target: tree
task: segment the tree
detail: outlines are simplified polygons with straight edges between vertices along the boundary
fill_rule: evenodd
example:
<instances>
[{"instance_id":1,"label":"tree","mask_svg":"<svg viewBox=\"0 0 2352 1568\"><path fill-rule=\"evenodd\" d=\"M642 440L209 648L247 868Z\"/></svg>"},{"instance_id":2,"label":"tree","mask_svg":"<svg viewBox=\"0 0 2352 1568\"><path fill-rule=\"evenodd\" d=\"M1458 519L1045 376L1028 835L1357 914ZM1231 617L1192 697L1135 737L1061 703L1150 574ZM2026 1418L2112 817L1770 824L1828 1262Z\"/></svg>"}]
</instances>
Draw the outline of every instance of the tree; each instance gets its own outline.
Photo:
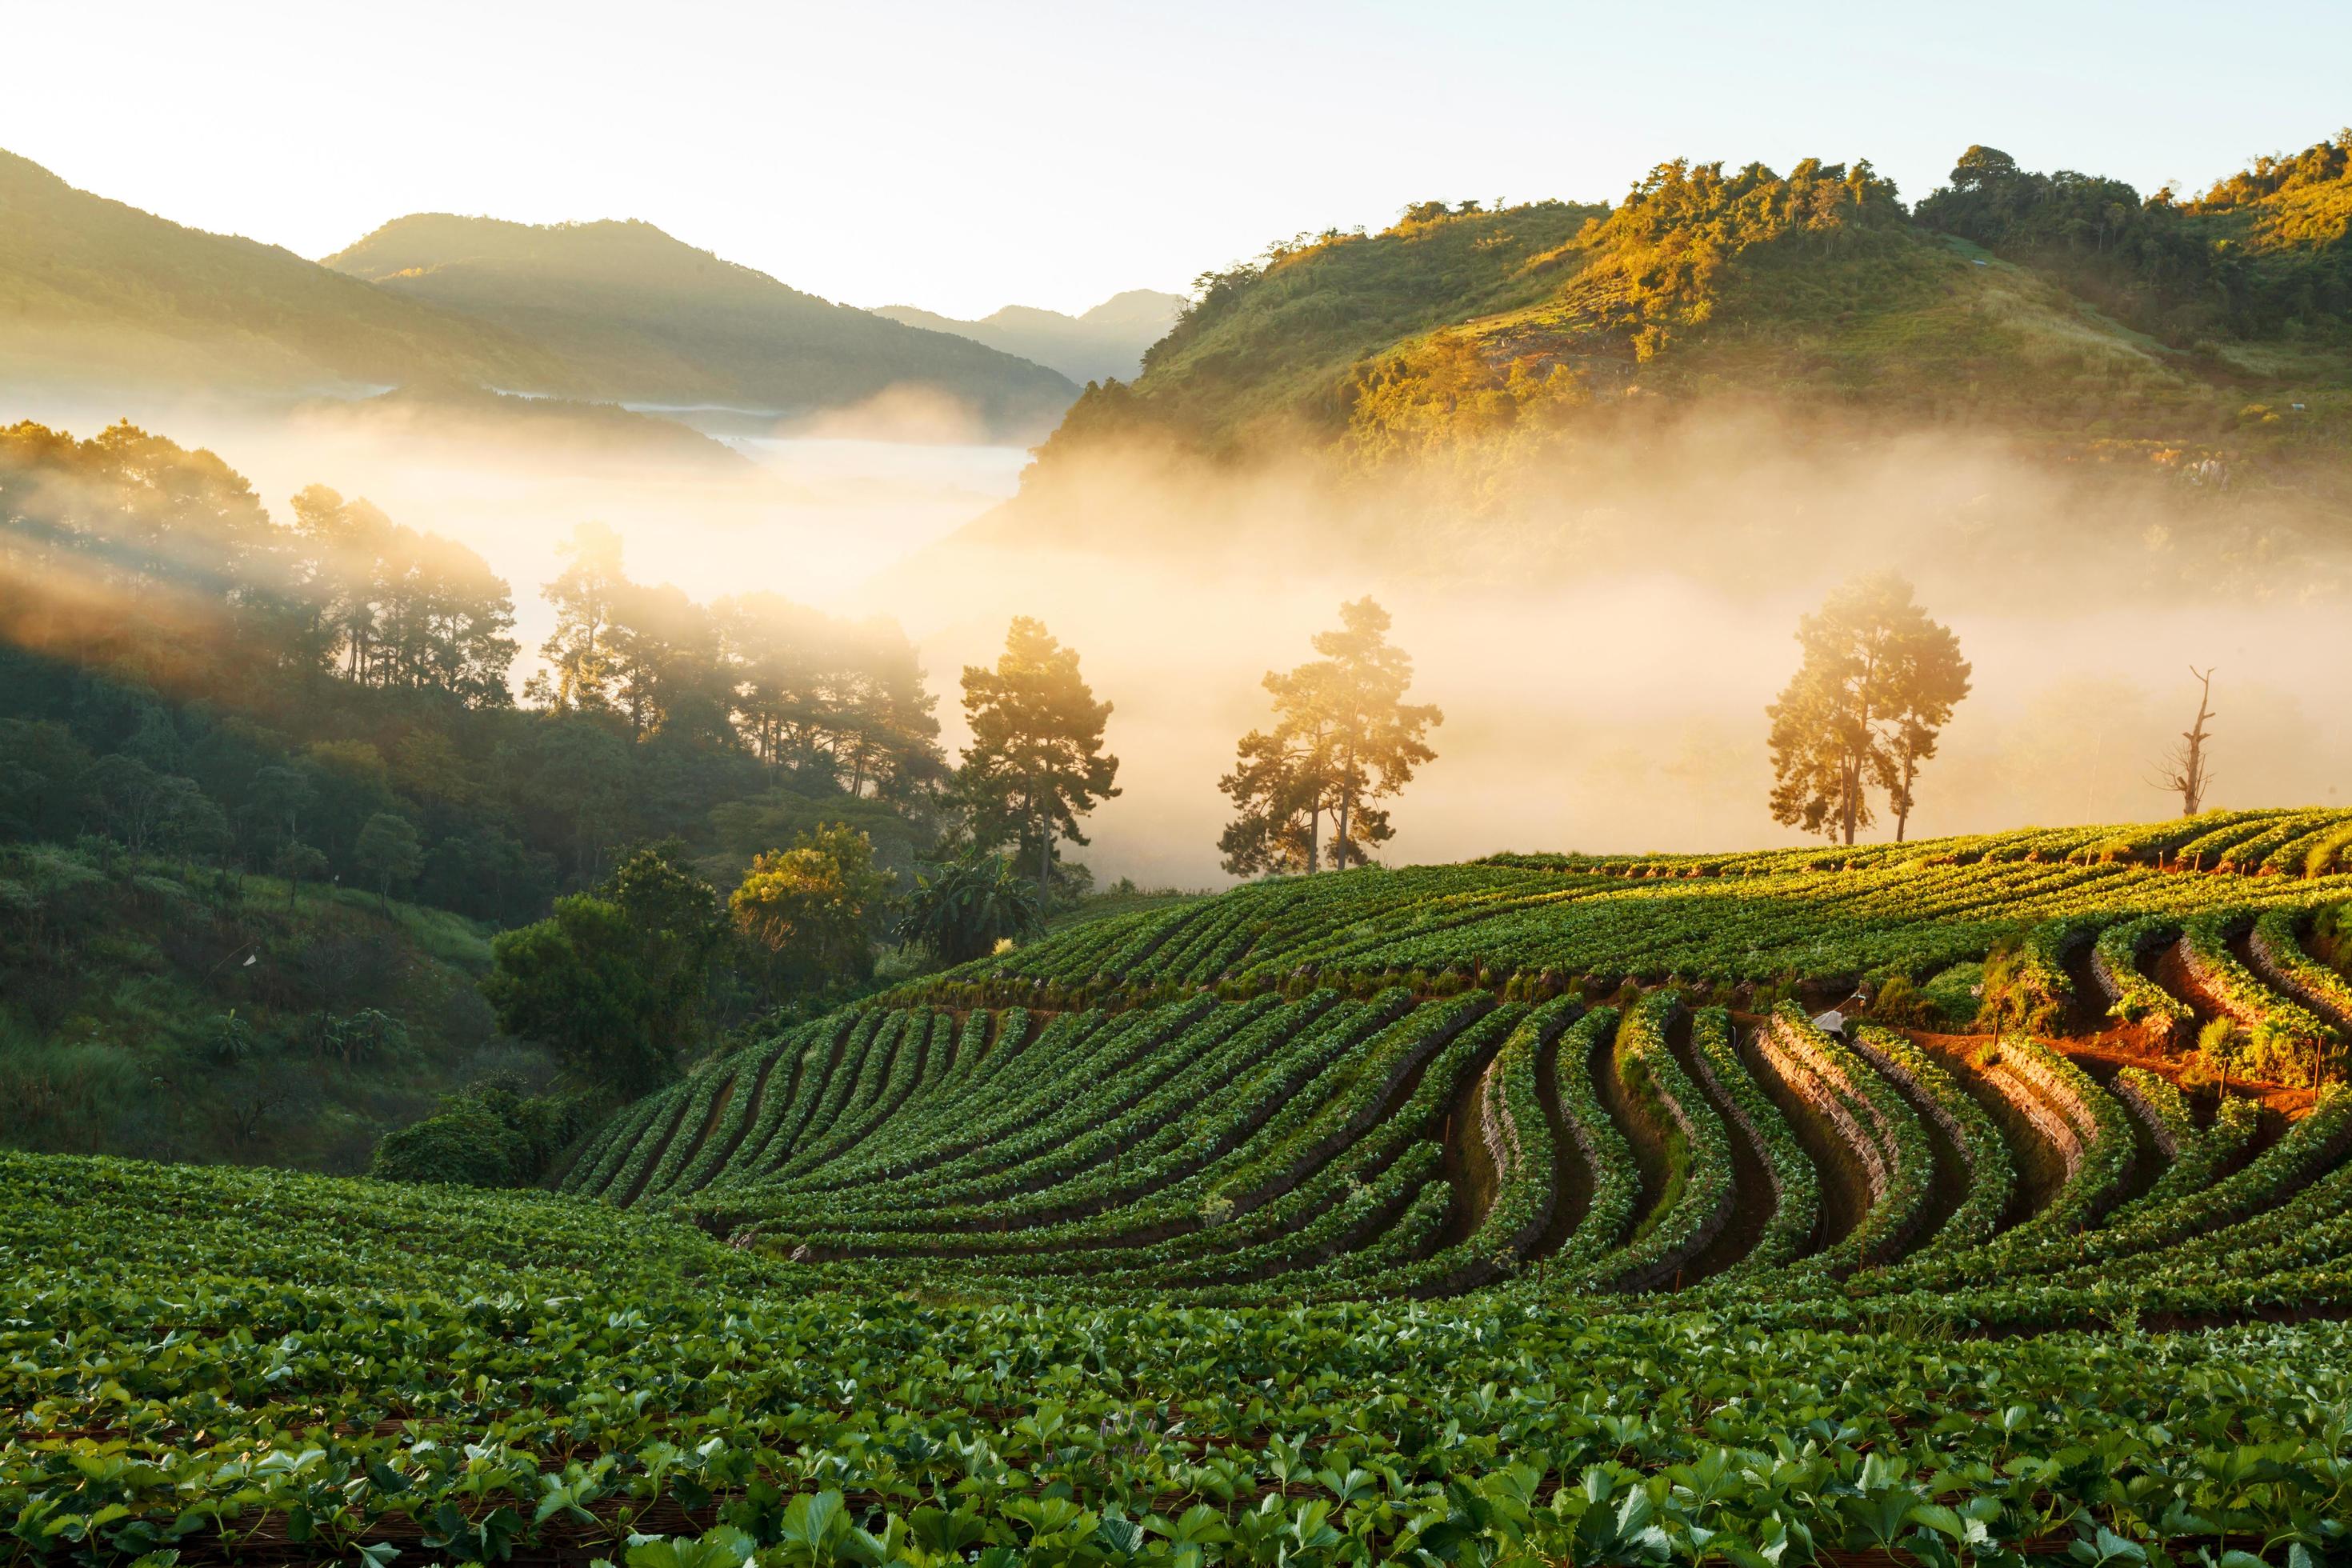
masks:
<instances>
[{"instance_id":1,"label":"tree","mask_svg":"<svg viewBox=\"0 0 2352 1568\"><path fill-rule=\"evenodd\" d=\"M1323 806L1319 770L1313 763L1319 754L1319 741L1311 742L1303 756L1282 733L1253 731L1238 742L1235 769L1220 779L1219 787L1233 802L1238 814L1221 834L1219 844L1223 868L1231 876L1244 877L1271 872L1313 872L1319 868L1319 830Z\"/></svg>"},{"instance_id":2,"label":"tree","mask_svg":"<svg viewBox=\"0 0 2352 1568\"><path fill-rule=\"evenodd\" d=\"M760 854L729 900L729 910L739 934L762 958L773 982L787 989L819 991L845 980L864 980L873 973L873 950L866 926L868 913L888 887L890 877L875 869L872 844L864 833L837 822L799 836L790 848Z\"/></svg>"},{"instance_id":3,"label":"tree","mask_svg":"<svg viewBox=\"0 0 2352 1568\"><path fill-rule=\"evenodd\" d=\"M356 839L353 853L356 863L376 881L381 900L388 910L390 887L396 882L405 887L422 869L422 856L416 830L405 818L393 813L379 813L369 816Z\"/></svg>"},{"instance_id":4,"label":"tree","mask_svg":"<svg viewBox=\"0 0 2352 1568\"><path fill-rule=\"evenodd\" d=\"M1043 930L1042 904L1035 888L1018 874L1008 858L992 855L968 855L936 868L929 876L918 876L894 934L900 942L926 946L948 963L961 963L990 953L1003 941L1019 939Z\"/></svg>"},{"instance_id":5,"label":"tree","mask_svg":"<svg viewBox=\"0 0 2352 1568\"><path fill-rule=\"evenodd\" d=\"M1268 672L1263 683L1274 700L1277 721L1272 731L1252 731L1238 743L1236 769L1219 782L1240 813L1220 839L1227 868L1239 876L1264 869L1320 869L1323 819L1332 821L1331 860L1341 868L1368 861L1371 847L1394 836L1386 810L1370 803L1392 796L1412 780L1416 766L1435 759L1424 735L1444 719L1439 707L1403 702L1413 674L1411 657L1387 640L1391 617L1368 597L1340 605L1341 627L1316 635L1312 647L1324 657L1286 672Z\"/></svg>"},{"instance_id":6,"label":"tree","mask_svg":"<svg viewBox=\"0 0 2352 1568\"><path fill-rule=\"evenodd\" d=\"M289 909L297 904L299 886L305 881L315 880L327 873L329 863L325 855L315 847L289 838L278 847L271 860L272 871L286 881Z\"/></svg>"},{"instance_id":7,"label":"tree","mask_svg":"<svg viewBox=\"0 0 2352 1568\"><path fill-rule=\"evenodd\" d=\"M2201 810L2212 782L2206 750L2210 738L2205 726L2216 716L2210 709L2210 686L2216 666L2200 672L2190 667L2190 674L2200 682L2200 703L2190 730L2182 732L2178 745L2161 764L2152 782L2158 787L2180 795L2183 816L2193 816Z\"/></svg>"},{"instance_id":8,"label":"tree","mask_svg":"<svg viewBox=\"0 0 2352 1568\"><path fill-rule=\"evenodd\" d=\"M617 599L628 589L621 537L604 523L591 521L579 524L558 550L568 565L541 593L557 610L556 626L540 648L548 668L530 678L526 694L556 711L603 711L611 708L617 672L612 626Z\"/></svg>"},{"instance_id":9,"label":"tree","mask_svg":"<svg viewBox=\"0 0 2352 1568\"><path fill-rule=\"evenodd\" d=\"M1971 666L1959 658L1958 638L1915 603L1912 587L1896 574L1885 574L1849 584L1832 594L1819 612L1802 616L1796 636L1805 654L1800 669L1767 711L1772 721L1769 742L1777 780L1769 801L1774 820L1853 844L1858 831L1874 820L1864 789L1874 782L1887 790L1901 832L1912 811L1918 764L1933 755L1937 738L1957 703L1969 694Z\"/></svg>"},{"instance_id":10,"label":"tree","mask_svg":"<svg viewBox=\"0 0 2352 1568\"><path fill-rule=\"evenodd\" d=\"M492 943L493 969L481 984L503 1030L546 1045L576 1078L636 1093L671 1076L699 1020L711 967L727 932L715 889L684 865L680 847L667 844L637 850L596 891L559 898L550 919L499 935Z\"/></svg>"},{"instance_id":11,"label":"tree","mask_svg":"<svg viewBox=\"0 0 2352 1568\"><path fill-rule=\"evenodd\" d=\"M1117 796L1118 759L1101 750L1111 703L1097 701L1081 676L1076 650L1065 648L1034 618L1017 616L1010 625L1005 650L993 668L966 666L961 678L964 713L973 737L956 779L959 792L971 816L974 840L986 847L1013 842L1036 868L1041 899L1049 884L1057 839L1088 843L1077 824L1100 800Z\"/></svg>"}]
</instances>

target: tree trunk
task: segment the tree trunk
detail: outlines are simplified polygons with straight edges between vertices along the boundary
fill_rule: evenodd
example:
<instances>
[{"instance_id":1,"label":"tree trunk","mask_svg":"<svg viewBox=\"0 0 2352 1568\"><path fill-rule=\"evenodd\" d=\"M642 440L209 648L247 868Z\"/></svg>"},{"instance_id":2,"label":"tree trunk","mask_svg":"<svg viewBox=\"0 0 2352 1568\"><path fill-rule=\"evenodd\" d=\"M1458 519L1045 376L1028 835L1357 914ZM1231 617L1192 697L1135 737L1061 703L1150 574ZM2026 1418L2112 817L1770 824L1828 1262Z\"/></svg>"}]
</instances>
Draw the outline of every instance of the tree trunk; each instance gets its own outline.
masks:
<instances>
[{"instance_id":1,"label":"tree trunk","mask_svg":"<svg viewBox=\"0 0 2352 1568\"><path fill-rule=\"evenodd\" d=\"M1347 752L1342 775L1343 783L1338 813L1335 854L1339 869L1347 869L1351 863L1352 847L1349 832L1353 795L1353 748L1351 743Z\"/></svg>"},{"instance_id":2,"label":"tree trunk","mask_svg":"<svg viewBox=\"0 0 2352 1568\"><path fill-rule=\"evenodd\" d=\"M1914 752L1906 746L1905 754L1902 792L1897 809L1895 841L1900 846L1905 840L1908 816L1912 806L1913 784L1916 778L1916 762Z\"/></svg>"}]
</instances>

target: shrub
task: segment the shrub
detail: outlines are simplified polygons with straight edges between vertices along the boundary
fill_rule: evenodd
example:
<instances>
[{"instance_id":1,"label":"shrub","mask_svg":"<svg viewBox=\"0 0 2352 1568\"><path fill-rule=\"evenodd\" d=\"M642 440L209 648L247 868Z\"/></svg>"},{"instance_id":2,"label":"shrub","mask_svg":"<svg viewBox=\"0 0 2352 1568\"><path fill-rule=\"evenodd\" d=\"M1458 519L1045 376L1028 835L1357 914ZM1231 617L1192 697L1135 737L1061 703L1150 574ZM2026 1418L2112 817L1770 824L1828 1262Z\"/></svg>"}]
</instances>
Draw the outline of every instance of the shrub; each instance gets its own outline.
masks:
<instances>
[{"instance_id":1,"label":"shrub","mask_svg":"<svg viewBox=\"0 0 2352 1568\"><path fill-rule=\"evenodd\" d=\"M553 1162L589 1125L588 1102L581 1096L525 1096L517 1092L514 1081L502 1077L476 1082L461 1094L446 1097L436 1115L386 1135L376 1148L369 1173L382 1180L491 1187L516 1187L537 1184Z\"/></svg>"}]
</instances>

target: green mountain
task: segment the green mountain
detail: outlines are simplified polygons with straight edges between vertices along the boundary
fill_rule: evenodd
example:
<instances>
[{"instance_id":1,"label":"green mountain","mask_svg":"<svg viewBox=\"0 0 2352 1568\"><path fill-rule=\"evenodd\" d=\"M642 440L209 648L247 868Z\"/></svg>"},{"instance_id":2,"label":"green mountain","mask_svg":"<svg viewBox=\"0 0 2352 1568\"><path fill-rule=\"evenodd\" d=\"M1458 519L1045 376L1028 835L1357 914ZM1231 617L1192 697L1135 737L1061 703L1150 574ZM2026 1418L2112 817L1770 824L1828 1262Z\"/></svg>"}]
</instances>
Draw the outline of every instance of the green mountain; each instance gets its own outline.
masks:
<instances>
[{"instance_id":1,"label":"green mountain","mask_svg":"<svg viewBox=\"0 0 2352 1568\"><path fill-rule=\"evenodd\" d=\"M1306 456L1336 482L1449 472L1465 506L1496 514L1525 502L1525 476L1653 436L1706 408L1772 416L1793 446L1920 432L2000 441L2053 465L2098 464L2177 491L2191 476L2225 474L2236 496L2258 493L2342 523L2352 513L2352 260L2351 134L2290 158L2265 160L2194 200L2070 174L2027 174L1999 153L1971 148L1946 187L1909 208L1867 164L1661 165L1612 208L1544 202L1500 209L1424 202L1380 234L1329 232L1205 281L1202 298L1150 352L1135 382L1089 388L1045 447L1024 498L979 531L995 539L1084 526L1083 504L1055 510L1058 489L1108 453L1234 468L1243 458Z\"/></svg>"},{"instance_id":2,"label":"green mountain","mask_svg":"<svg viewBox=\"0 0 2352 1568\"><path fill-rule=\"evenodd\" d=\"M481 321L535 346L570 367L586 395L681 405L715 405L785 413L852 405L894 388L922 387L959 400L999 429L1034 428L1051 422L1077 391L1063 375L962 338L913 328L790 289L770 277L689 247L645 222L601 222L535 226L487 218L417 214L388 224L323 263L399 299Z\"/></svg>"},{"instance_id":3,"label":"green mountain","mask_svg":"<svg viewBox=\"0 0 2352 1568\"><path fill-rule=\"evenodd\" d=\"M1124 291L1077 316L1023 306L1008 306L977 321L961 321L906 305L881 306L871 313L910 326L955 334L1053 368L1077 383L1135 378L1147 350L1172 327L1188 305L1184 297L1144 289Z\"/></svg>"},{"instance_id":4,"label":"green mountain","mask_svg":"<svg viewBox=\"0 0 2352 1568\"><path fill-rule=\"evenodd\" d=\"M827 302L687 246L642 223L601 223L538 228L482 219L420 216L394 222L323 265L248 239L202 232L78 189L26 159L0 152L0 377L14 384L153 385L282 396L456 384L591 401L729 405L785 415L852 407L893 388L938 395L1001 435L1033 436L1049 427L1078 389L1057 373L959 337L920 331Z\"/></svg>"},{"instance_id":5,"label":"green mountain","mask_svg":"<svg viewBox=\"0 0 2352 1568\"><path fill-rule=\"evenodd\" d=\"M293 390L454 378L509 386L563 387L570 374L555 357L501 331L330 270L279 247L184 227L131 206L79 191L24 158L0 152L0 375L18 384L51 380L109 384L132 381L246 389Z\"/></svg>"}]
</instances>

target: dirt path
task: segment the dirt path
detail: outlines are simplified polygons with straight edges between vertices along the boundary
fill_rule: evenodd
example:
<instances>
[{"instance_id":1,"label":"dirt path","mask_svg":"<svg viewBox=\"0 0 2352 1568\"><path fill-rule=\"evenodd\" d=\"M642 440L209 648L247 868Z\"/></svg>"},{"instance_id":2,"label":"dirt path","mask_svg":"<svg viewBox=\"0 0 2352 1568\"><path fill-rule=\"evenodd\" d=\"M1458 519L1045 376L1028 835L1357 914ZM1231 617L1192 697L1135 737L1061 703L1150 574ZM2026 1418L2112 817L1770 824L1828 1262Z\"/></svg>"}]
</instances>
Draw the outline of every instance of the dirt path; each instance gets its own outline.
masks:
<instances>
[{"instance_id":1,"label":"dirt path","mask_svg":"<svg viewBox=\"0 0 2352 1568\"><path fill-rule=\"evenodd\" d=\"M1634 1157L1638 1179L1637 1191L1626 1236L1616 1238L1617 1245L1642 1232L1664 1198L1670 1178L1660 1129L1634 1110L1631 1095L1618 1069L1614 1038L1603 1040L1595 1050L1590 1063L1595 1093L1600 1102L1625 1137Z\"/></svg>"},{"instance_id":2,"label":"dirt path","mask_svg":"<svg viewBox=\"0 0 2352 1568\"><path fill-rule=\"evenodd\" d=\"M1699 1087L1708 1110L1723 1123L1730 1151L1734 1182L1734 1211L1720 1234L1685 1266L1681 1276L1685 1284L1696 1283L1741 1261L1753 1250L1779 1206L1770 1172L1760 1149L1735 1114L1727 1099L1712 1088L1709 1075L1700 1069L1691 1042L1692 1017L1685 1012L1669 1031L1669 1048L1687 1076Z\"/></svg>"},{"instance_id":3,"label":"dirt path","mask_svg":"<svg viewBox=\"0 0 2352 1568\"><path fill-rule=\"evenodd\" d=\"M1829 1121L1786 1083L1755 1047L1753 1032L1744 1034L1741 1058L1765 1093L1772 1100L1814 1166L1819 1205L1813 1231L1800 1256L1810 1256L1835 1246L1860 1223L1868 1207L1866 1184L1851 1150ZM1746 1021L1761 1026L1760 1017Z\"/></svg>"},{"instance_id":4,"label":"dirt path","mask_svg":"<svg viewBox=\"0 0 2352 1568\"><path fill-rule=\"evenodd\" d=\"M1568 1030L1542 1047L1538 1059L1538 1097L1552 1137L1555 1156L1553 1212L1545 1230L1529 1253L1534 1258L1553 1256L1582 1223L1590 1209L1593 1187L1592 1172L1561 1110L1558 1089L1560 1049L1575 1037Z\"/></svg>"},{"instance_id":5,"label":"dirt path","mask_svg":"<svg viewBox=\"0 0 2352 1568\"><path fill-rule=\"evenodd\" d=\"M1500 1176L1496 1152L1487 1147L1480 1109L1487 1073L1506 1037L1499 1037L1491 1044L1480 1049L1450 1095L1444 1130L1444 1169L1454 1194L1438 1245L1442 1247L1463 1241L1475 1233L1491 1208Z\"/></svg>"}]
</instances>

